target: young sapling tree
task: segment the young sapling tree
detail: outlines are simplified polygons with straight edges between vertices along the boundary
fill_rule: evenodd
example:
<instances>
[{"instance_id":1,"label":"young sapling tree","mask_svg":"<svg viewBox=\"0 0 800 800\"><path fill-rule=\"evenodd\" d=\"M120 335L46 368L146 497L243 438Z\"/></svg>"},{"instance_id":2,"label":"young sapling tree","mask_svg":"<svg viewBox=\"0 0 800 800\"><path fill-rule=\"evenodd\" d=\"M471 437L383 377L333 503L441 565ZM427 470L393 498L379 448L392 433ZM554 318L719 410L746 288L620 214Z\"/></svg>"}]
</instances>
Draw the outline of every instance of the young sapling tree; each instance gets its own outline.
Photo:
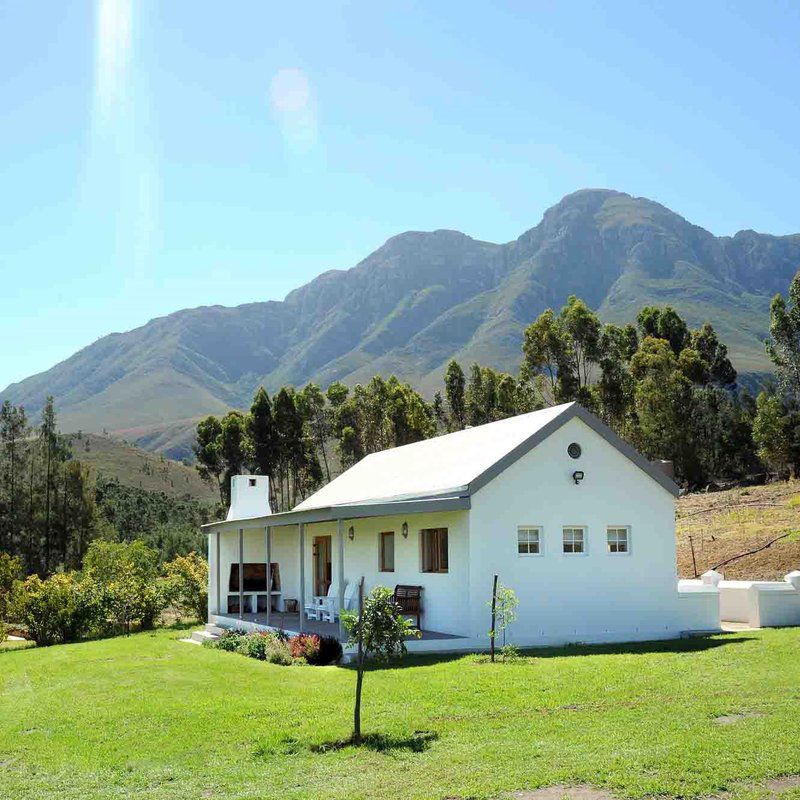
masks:
<instances>
[{"instance_id":1,"label":"young sapling tree","mask_svg":"<svg viewBox=\"0 0 800 800\"><path fill-rule=\"evenodd\" d=\"M498 581L498 576L494 575L492 599L486 604L491 607L492 621L492 626L489 632L490 641L491 661L495 662L495 644L497 633L502 633L502 650L504 662L508 653L506 642L506 632L508 627L516 618L516 611L519 601L513 589L504 585Z\"/></svg>"},{"instance_id":2,"label":"young sapling tree","mask_svg":"<svg viewBox=\"0 0 800 800\"><path fill-rule=\"evenodd\" d=\"M368 597L364 599L364 582L362 577L359 587L359 609L357 615L352 612L342 611L341 615L343 623L349 634L347 645L357 647L357 656L356 660L357 676L354 712L354 730L352 740L355 745L361 744L362 739L361 726L361 698L366 661L371 657L381 661L386 661L395 656L403 656L406 652L406 638L417 637L421 635L403 615L400 608L395 602L391 590L382 586L374 587Z\"/></svg>"}]
</instances>

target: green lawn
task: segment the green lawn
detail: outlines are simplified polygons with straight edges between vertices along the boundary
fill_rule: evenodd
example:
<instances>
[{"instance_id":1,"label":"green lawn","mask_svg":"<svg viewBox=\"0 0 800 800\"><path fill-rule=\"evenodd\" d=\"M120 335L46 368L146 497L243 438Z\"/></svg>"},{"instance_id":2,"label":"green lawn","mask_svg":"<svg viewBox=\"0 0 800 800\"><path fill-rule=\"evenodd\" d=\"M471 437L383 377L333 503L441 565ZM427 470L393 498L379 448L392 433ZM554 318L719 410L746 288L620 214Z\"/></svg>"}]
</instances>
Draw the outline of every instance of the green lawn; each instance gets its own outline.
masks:
<instances>
[{"instance_id":1,"label":"green lawn","mask_svg":"<svg viewBox=\"0 0 800 800\"><path fill-rule=\"evenodd\" d=\"M764 796L765 778L800 774L800 629L787 629L623 648L574 648L540 653L513 664L491 665L471 656L449 659L408 659L402 667L369 672L365 684L365 730L383 735L381 747L326 748L349 734L354 673L346 668L280 667L176 641L186 633L167 630L125 638L49 648L0 652L0 798L187 798L198 797L365 798L496 797L517 789L584 782L609 789L619 796L667 795L698 796L733 788L735 797ZM744 714L723 726L714 718ZM796 788L780 796L800 798Z\"/></svg>"}]
</instances>

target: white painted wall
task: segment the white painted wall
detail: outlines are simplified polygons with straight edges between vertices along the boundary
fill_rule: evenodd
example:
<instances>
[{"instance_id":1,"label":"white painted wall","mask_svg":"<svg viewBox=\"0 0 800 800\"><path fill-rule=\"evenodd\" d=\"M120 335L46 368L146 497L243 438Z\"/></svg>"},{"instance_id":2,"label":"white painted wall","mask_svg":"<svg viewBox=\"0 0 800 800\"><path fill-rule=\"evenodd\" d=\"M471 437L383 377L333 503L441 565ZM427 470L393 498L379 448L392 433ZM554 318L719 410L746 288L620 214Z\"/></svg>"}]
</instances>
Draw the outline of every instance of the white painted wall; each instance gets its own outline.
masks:
<instances>
[{"instance_id":1,"label":"white painted wall","mask_svg":"<svg viewBox=\"0 0 800 800\"><path fill-rule=\"evenodd\" d=\"M688 632L696 632L711 631L720 629L720 592L715 583L705 583L701 580L679 580L678 585L678 602L679 617L681 630Z\"/></svg>"},{"instance_id":2,"label":"white painted wall","mask_svg":"<svg viewBox=\"0 0 800 800\"><path fill-rule=\"evenodd\" d=\"M493 573L498 572L501 582L513 588L520 600L517 618L509 633L513 642L529 645L579 641L608 641L674 637L687 629L704 627L690 623L692 601L680 606L677 587L673 497L579 419L571 420L473 495L470 516L471 546L470 553L471 635L485 637L491 623L486 603L490 596ZM517 552L517 526L534 524L543 528L543 555L521 557ZM562 553L562 526L586 526L589 552L582 556ZM608 554L606 544L606 526L625 525L631 528L630 554ZM566 451L570 442L580 443L583 453L578 460L570 458ZM584 480L577 486L571 476L576 469L585 472Z\"/></svg>"},{"instance_id":3,"label":"white painted wall","mask_svg":"<svg viewBox=\"0 0 800 800\"><path fill-rule=\"evenodd\" d=\"M468 518L466 511L443 513L415 514L404 517L383 517L345 521L345 580L358 580L363 575L367 594L375 585L383 585L393 589L397 583L424 586L422 597L423 606L422 627L428 630L453 634L466 634L469 569ZM424 573L420 571L420 529L448 527L449 572L441 574ZM393 572L379 572L379 535L380 531L395 531L395 568ZM316 535L332 534L333 550L333 578L338 579L338 551L336 523L322 523L306 526L306 537L309 541ZM311 554L309 549L306 571L307 596L312 594ZM402 523L408 521L409 533L407 540L402 537ZM351 542L346 533L352 524L355 538Z\"/></svg>"},{"instance_id":4,"label":"white painted wall","mask_svg":"<svg viewBox=\"0 0 800 800\"><path fill-rule=\"evenodd\" d=\"M752 624L751 617L750 589L753 584L752 581L719 581L720 597L720 618L725 621Z\"/></svg>"},{"instance_id":5,"label":"white painted wall","mask_svg":"<svg viewBox=\"0 0 800 800\"><path fill-rule=\"evenodd\" d=\"M216 549L216 544L217 534L207 534L207 548L209 569L208 576L208 610L207 621L211 622L211 616L217 613L219 607L216 588L216 570L217 566Z\"/></svg>"},{"instance_id":6,"label":"white painted wall","mask_svg":"<svg viewBox=\"0 0 800 800\"><path fill-rule=\"evenodd\" d=\"M719 581L721 620L746 623L752 627L776 627L800 625L800 573L789 573L783 581Z\"/></svg>"}]
</instances>

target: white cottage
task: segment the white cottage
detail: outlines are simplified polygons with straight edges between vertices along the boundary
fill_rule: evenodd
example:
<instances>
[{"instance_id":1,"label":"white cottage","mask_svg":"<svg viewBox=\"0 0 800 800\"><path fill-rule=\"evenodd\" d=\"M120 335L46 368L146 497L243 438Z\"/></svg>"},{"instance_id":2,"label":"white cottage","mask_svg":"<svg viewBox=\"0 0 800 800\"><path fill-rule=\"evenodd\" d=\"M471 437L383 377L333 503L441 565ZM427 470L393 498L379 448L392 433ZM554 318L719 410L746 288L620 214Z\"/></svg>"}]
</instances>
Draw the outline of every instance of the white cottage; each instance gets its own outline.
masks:
<instances>
[{"instance_id":1,"label":"white cottage","mask_svg":"<svg viewBox=\"0 0 800 800\"><path fill-rule=\"evenodd\" d=\"M648 462L601 421L573 402L370 455L287 513L269 513L267 478L241 475L234 478L231 510L226 521L206 525L210 551L209 622L222 627L280 627L290 631L312 630L342 635L337 610L353 604L354 590L363 575L367 592L372 586L419 587L423 639L409 643L409 650L465 650L486 647L493 574L518 594L520 605L508 638L519 646L660 639L719 628L718 588L700 583L678 587L676 571L675 506L676 486L660 466Z\"/></svg>"}]
</instances>

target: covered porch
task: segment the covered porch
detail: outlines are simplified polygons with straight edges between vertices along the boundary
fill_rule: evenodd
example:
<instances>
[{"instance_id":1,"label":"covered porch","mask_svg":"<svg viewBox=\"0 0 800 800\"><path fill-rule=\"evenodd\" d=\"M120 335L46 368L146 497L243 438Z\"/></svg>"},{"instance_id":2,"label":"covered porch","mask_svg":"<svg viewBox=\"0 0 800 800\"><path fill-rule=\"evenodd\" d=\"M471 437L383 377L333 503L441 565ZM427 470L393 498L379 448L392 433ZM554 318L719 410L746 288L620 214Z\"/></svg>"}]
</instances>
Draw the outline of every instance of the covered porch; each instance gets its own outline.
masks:
<instances>
[{"instance_id":1,"label":"covered porch","mask_svg":"<svg viewBox=\"0 0 800 800\"><path fill-rule=\"evenodd\" d=\"M419 625L425 642L464 638L467 632L468 564L467 510L470 498L448 497L288 512L244 519L232 519L203 526L209 537L209 622L224 628L281 629L291 633L308 632L335 636L344 642L347 637L338 612L347 605L353 611L357 605L356 586L363 576L366 594L375 586L417 585L422 587L422 614ZM435 571L420 563L424 540L430 530L444 531L444 560ZM334 621L310 620L303 610L316 596L328 594L335 613ZM384 563L386 551L391 553L391 563Z\"/></svg>"}]
</instances>

